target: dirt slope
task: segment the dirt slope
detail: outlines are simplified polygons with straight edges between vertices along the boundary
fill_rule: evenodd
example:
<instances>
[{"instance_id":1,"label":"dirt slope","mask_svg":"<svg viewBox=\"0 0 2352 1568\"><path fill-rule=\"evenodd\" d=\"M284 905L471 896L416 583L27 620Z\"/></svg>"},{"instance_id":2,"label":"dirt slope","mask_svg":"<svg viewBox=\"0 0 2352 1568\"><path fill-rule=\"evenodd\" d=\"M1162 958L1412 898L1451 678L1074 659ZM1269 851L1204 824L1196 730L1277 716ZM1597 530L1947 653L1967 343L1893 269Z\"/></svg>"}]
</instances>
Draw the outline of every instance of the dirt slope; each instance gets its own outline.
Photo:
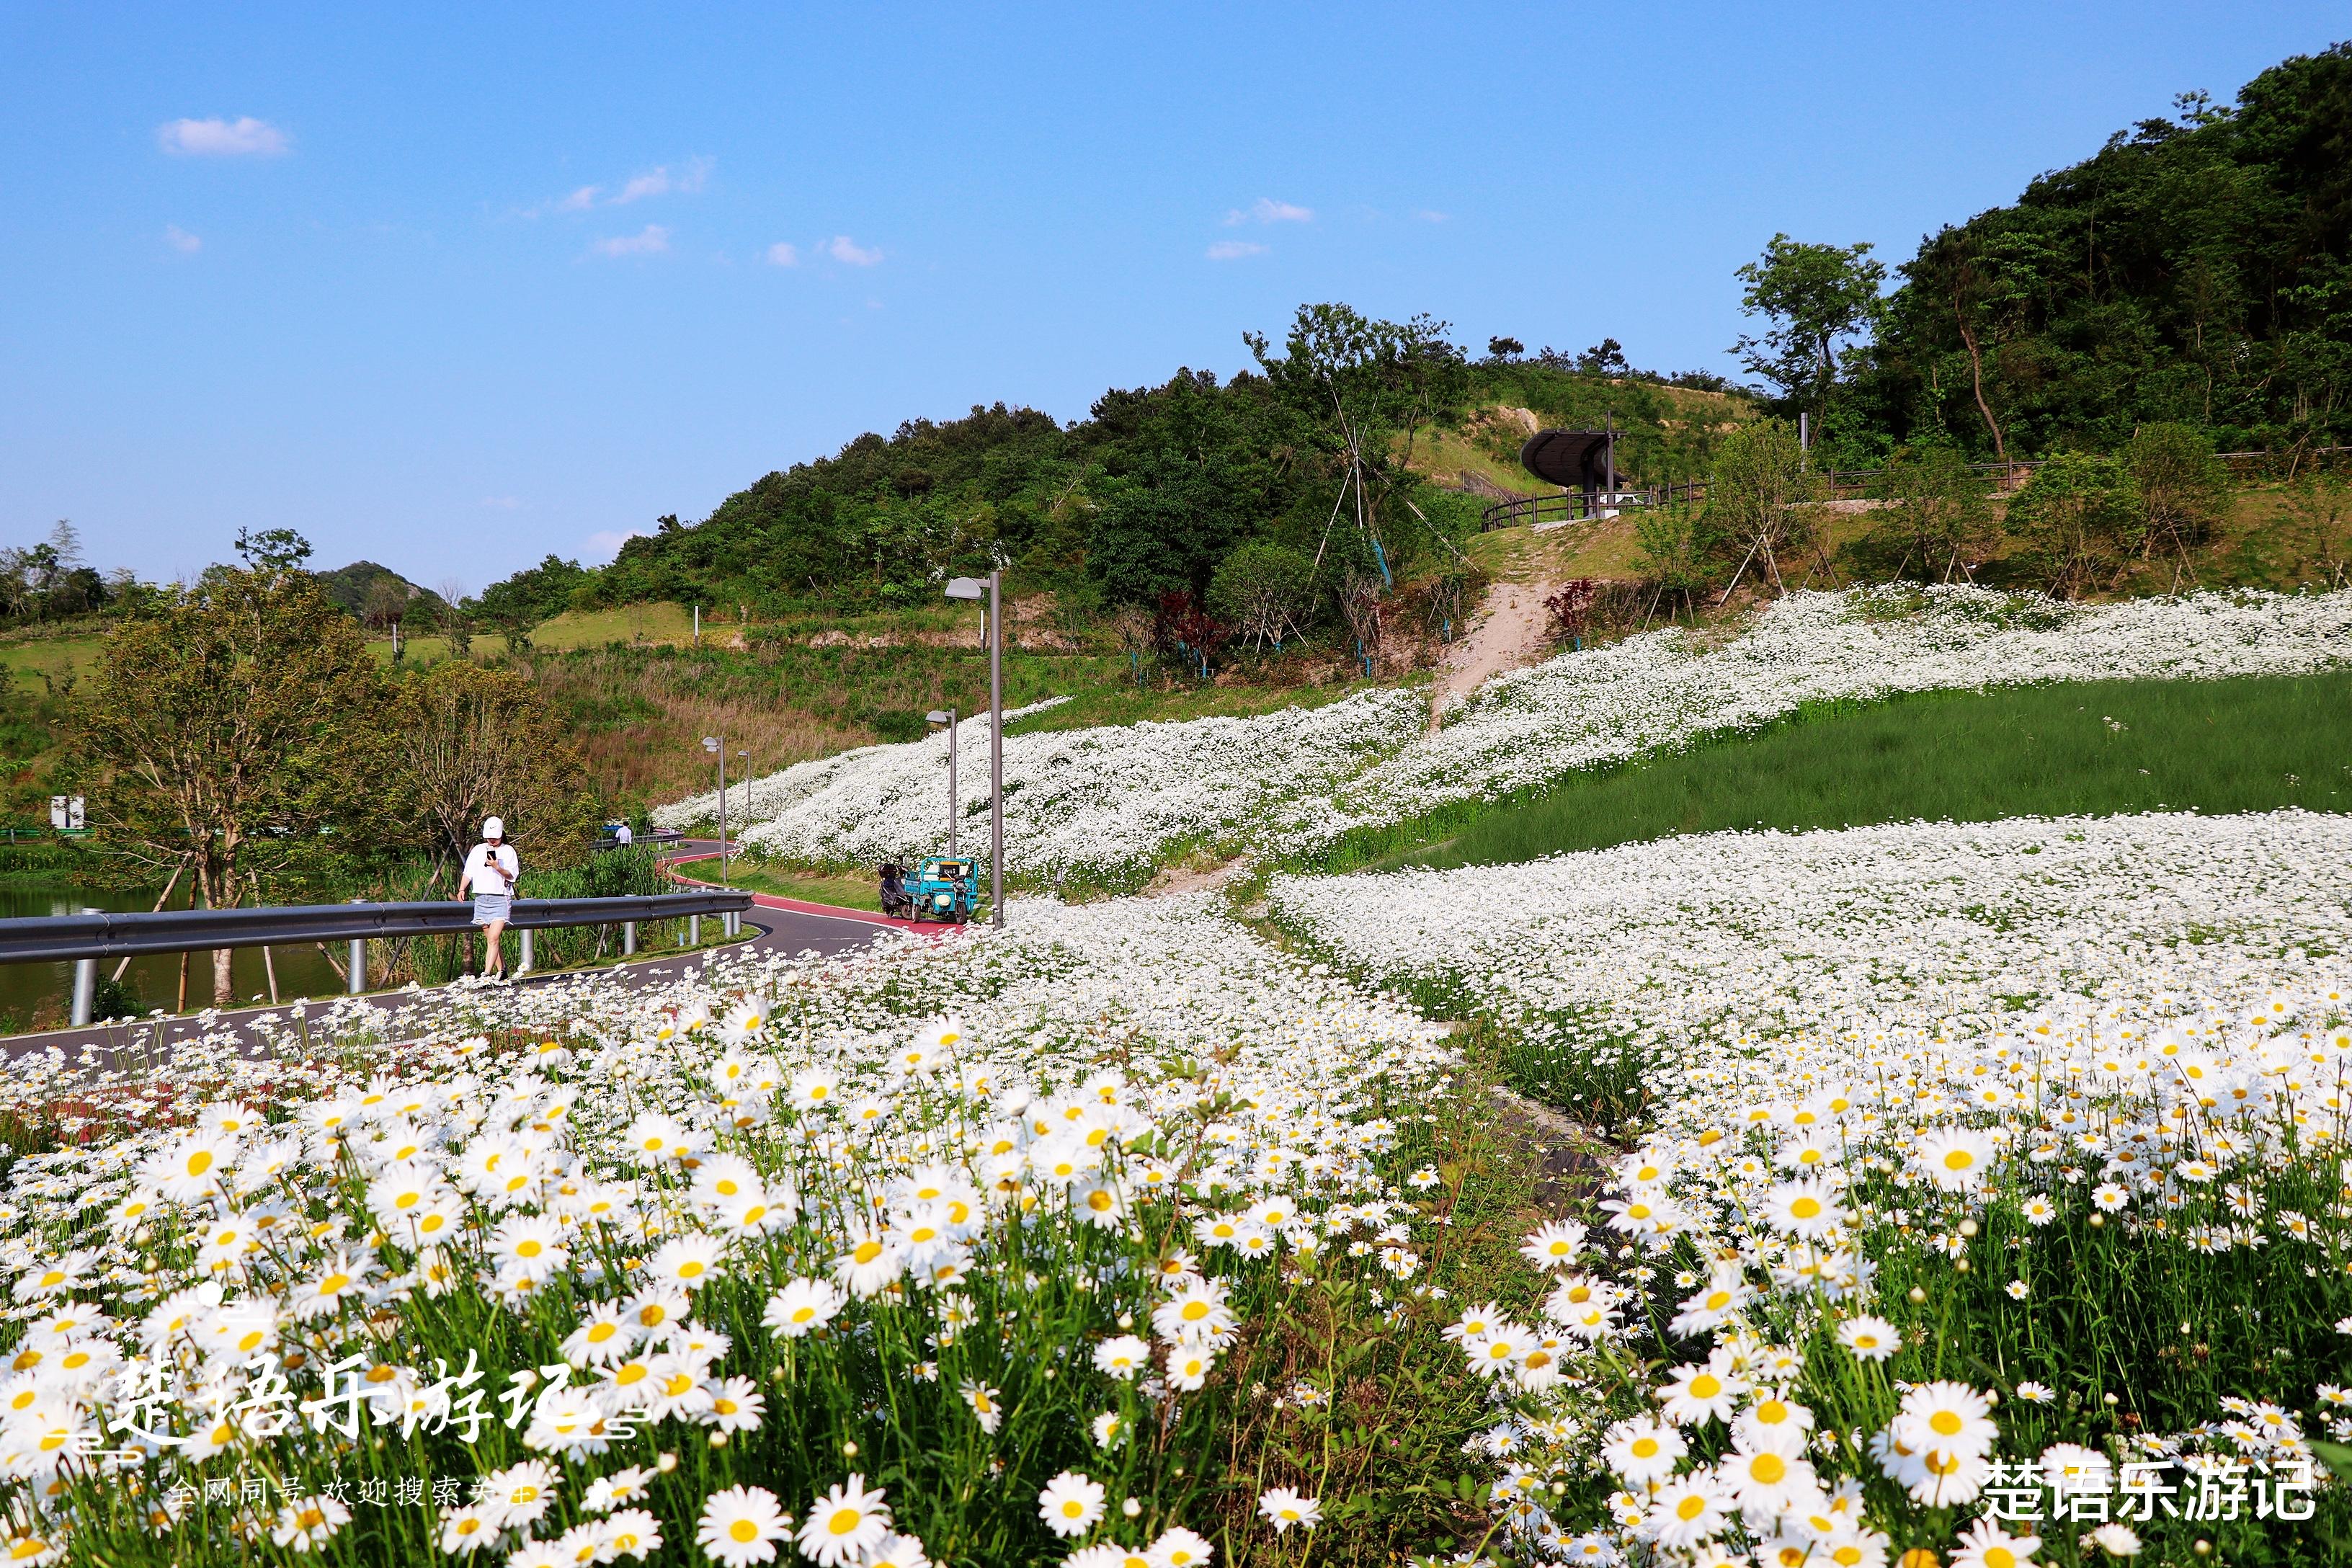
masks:
<instances>
[{"instance_id":1,"label":"dirt slope","mask_svg":"<svg viewBox=\"0 0 2352 1568\"><path fill-rule=\"evenodd\" d=\"M1444 712L1493 676L1538 662L1551 653L1544 599L1558 587L1553 581L1495 581L1464 637L1451 647L1439 664L1431 699L1430 729L1436 730Z\"/></svg>"}]
</instances>

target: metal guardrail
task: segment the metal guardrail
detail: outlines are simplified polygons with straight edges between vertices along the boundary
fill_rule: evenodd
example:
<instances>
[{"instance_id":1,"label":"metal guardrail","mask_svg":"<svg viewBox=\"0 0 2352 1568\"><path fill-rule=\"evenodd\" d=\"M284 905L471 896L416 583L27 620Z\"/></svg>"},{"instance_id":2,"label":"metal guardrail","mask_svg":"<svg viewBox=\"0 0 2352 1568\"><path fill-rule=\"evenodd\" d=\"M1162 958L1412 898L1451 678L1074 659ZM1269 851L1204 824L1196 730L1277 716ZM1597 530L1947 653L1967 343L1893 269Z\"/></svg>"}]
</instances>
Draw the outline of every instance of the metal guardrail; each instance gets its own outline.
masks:
<instances>
[{"instance_id":1,"label":"metal guardrail","mask_svg":"<svg viewBox=\"0 0 2352 1568\"><path fill-rule=\"evenodd\" d=\"M464 932L473 925L470 902L435 901L109 913L0 920L0 963L102 959L231 948ZM714 889L663 895L553 900L516 900L509 925L519 930L630 923L690 916L737 914L752 908L751 894Z\"/></svg>"},{"instance_id":2,"label":"metal guardrail","mask_svg":"<svg viewBox=\"0 0 2352 1568\"><path fill-rule=\"evenodd\" d=\"M383 938L461 933L473 929L470 902L436 901L105 913L0 920L0 963L73 961L77 965L71 1018L76 1026L90 1022L98 961L153 954L339 941L350 944L352 961L345 969L352 994L365 990L364 942ZM531 968L530 931L617 923L624 928L624 955L635 952L635 926L642 921L685 918L697 927L702 915L722 916L731 935L754 900L749 892L711 889L651 896L514 900L509 924L523 934L522 973Z\"/></svg>"},{"instance_id":3,"label":"metal guardrail","mask_svg":"<svg viewBox=\"0 0 2352 1568\"><path fill-rule=\"evenodd\" d=\"M646 832L634 834L630 847L656 847L675 843L685 837L678 829L649 829ZM589 836L590 842L597 848L608 850L621 847L617 838L611 832L601 831Z\"/></svg>"}]
</instances>

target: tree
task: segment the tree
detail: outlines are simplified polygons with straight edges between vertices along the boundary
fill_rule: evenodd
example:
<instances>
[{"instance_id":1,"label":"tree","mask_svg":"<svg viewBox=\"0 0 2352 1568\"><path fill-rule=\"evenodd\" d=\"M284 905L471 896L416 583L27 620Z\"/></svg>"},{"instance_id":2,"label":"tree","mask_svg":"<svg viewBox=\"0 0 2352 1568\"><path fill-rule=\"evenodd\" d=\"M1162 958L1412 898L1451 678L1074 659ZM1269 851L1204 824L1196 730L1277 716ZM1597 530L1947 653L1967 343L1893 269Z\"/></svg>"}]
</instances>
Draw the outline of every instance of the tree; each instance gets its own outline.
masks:
<instances>
[{"instance_id":1,"label":"tree","mask_svg":"<svg viewBox=\"0 0 2352 1568\"><path fill-rule=\"evenodd\" d=\"M1249 638L1255 649L1270 643L1278 648L1286 635L1297 632L1314 600L1314 569L1306 558L1292 550L1269 541L1259 540L1244 542L1229 554L1212 578L1208 597L1211 612L1234 627L1236 636Z\"/></svg>"},{"instance_id":2,"label":"tree","mask_svg":"<svg viewBox=\"0 0 2352 1568\"><path fill-rule=\"evenodd\" d=\"M2352 559L2352 487L2340 473L2307 473L2288 489L2282 509L2302 563L2323 574L2330 589L2343 588Z\"/></svg>"},{"instance_id":3,"label":"tree","mask_svg":"<svg viewBox=\"0 0 2352 1568\"><path fill-rule=\"evenodd\" d=\"M1468 388L1467 368L1461 350L1447 340L1450 324L1422 314L1402 324L1365 317L1343 303L1299 306L1281 354L1274 354L1264 334L1244 333L1244 340L1269 381L1330 461L1338 485L1314 563L1320 569L1332 526L1351 510L1355 531L1366 541L1385 581L1393 574L1385 541L1397 526L1396 519L1382 526L1385 503L1417 484L1409 468L1419 427L1459 405Z\"/></svg>"},{"instance_id":4,"label":"tree","mask_svg":"<svg viewBox=\"0 0 2352 1568\"><path fill-rule=\"evenodd\" d=\"M2048 576L2051 593L2060 597L2073 597L2119 560L2123 544L2136 537L2140 522L2140 505L2127 471L2113 458L2095 454L2060 453L2040 462L2007 507L2009 531L2023 538L2037 566Z\"/></svg>"},{"instance_id":5,"label":"tree","mask_svg":"<svg viewBox=\"0 0 2352 1568\"><path fill-rule=\"evenodd\" d=\"M2189 549L2208 540L2231 507L2231 487L2227 470L2214 454L2210 437L2195 427L2176 423L2159 422L2141 426L2121 455L2138 498L2140 516L2139 554L2146 560L2160 549L2170 549L2193 577Z\"/></svg>"},{"instance_id":6,"label":"tree","mask_svg":"<svg viewBox=\"0 0 2352 1568\"><path fill-rule=\"evenodd\" d=\"M1572 642L1579 650L1593 616L1597 600L1597 585L1592 578L1571 579L1543 600L1555 641Z\"/></svg>"},{"instance_id":7,"label":"tree","mask_svg":"<svg viewBox=\"0 0 2352 1568\"><path fill-rule=\"evenodd\" d=\"M1425 580L1424 601L1428 630L1450 644L1453 640L1455 624L1463 619L1467 596L1478 580L1475 568L1459 561L1446 565Z\"/></svg>"},{"instance_id":8,"label":"tree","mask_svg":"<svg viewBox=\"0 0 2352 1568\"><path fill-rule=\"evenodd\" d=\"M1489 358L1498 362L1515 360L1524 355L1526 352L1524 342L1513 337L1504 336L1494 336L1489 338L1488 348Z\"/></svg>"},{"instance_id":9,"label":"tree","mask_svg":"<svg viewBox=\"0 0 2352 1568\"><path fill-rule=\"evenodd\" d=\"M265 571L282 573L299 571L313 552L313 548L304 537L293 529L281 527L257 531L241 528L234 547L250 573Z\"/></svg>"},{"instance_id":10,"label":"tree","mask_svg":"<svg viewBox=\"0 0 2352 1568\"><path fill-rule=\"evenodd\" d=\"M1130 658L1130 673L1139 689L1145 684L1143 657L1155 647L1157 626L1154 616L1140 605L1130 603L1118 607L1111 616L1112 627L1122 649Z\"/></svg>"},{"instance_id":11,"label":"tree","mask_svg":"<svg viewBox=\"0 0 2352 1568\"><path fill-rule=\"evenodd\" d=\"M406 841L433 859L436 875L462 860L486 815L501 816L509 839L540 868L568 866L584 859L593 805L585 787L585 770L575 746L533 683L517 673L452 659L404 682L393 707L388 741L391 792L399 802Z\"/></svg>"},{"instance_id":12,"label":"tree","mask_svg":"<svg viewBox=\"0 0 2352 1568\"><path fill-rule=\"evenodd\" d=\"M1751 563L1758 566L1783 594L1780 557L1813 542L1806 504L1813 499L1813 487L1804 470L1796 434L1783 420L1769 419L1748 424L1726 435L1717 446L1706 499L1707 521L1745 552L1724 597L1727 598Z\"/></svg>"},{"instance_id":13,"label":"tree","mask_svg":"<svg viewBox=\"0 0 2352 1568\"><path fill-rule=\"evenodd\" d=\"M1619 341L1611 336L1577 356L1576 366L1580 373L1603 376L1622 376L1630 374L1631 368Z\"/></svg>"},{"instance_id":14,"label":"tree","mask_svg":"<svg viewBox=\"0 0 2352 1568\"><path fill-rule=\"evenodd\" d=\"M2006 465L2009 459L2006 437L1987 393L1984 321L1991 314L1996 332L2000 315L2012 313L2018 301L2006 271L1981 263L1976 237L1962 230L1948 229L1935 241L1931 252L1940 263L1948 291L1954 324L1968 357L1971 397L1992 441L1995 459Z\"/></svg>"},{"instance_id":15,"label":"tree","mask_svg":"<svg viewBox=\"0 0 2352 1568\"><path fill-rule=\"evenodd\" d=\"M372 628L388 630L404 621L409 607L410 594L400 583L387 577L376 581L368 590L361 617L362 623Z\"/></svg>"},{"instance_id":16,"label":"tree","mask_svg":"<svg viewBox=\"0 0 2352 1568\"><path fill-rule=\"evenodd\" d=\"M580 564L550 553L536 567L527 568L485 589L477 605L480 618L500 632L510 652L527 651L530 647L533 631L542 622L572 608L575 594L594 584L594 575Z\"/></svg>"},{"instance_id":17,"label":"tree","mask_svg":"<svg viewBox=\"0 0 2352 1568\"><path fill-rule=\"evenodd\" d=\"M1972 470L1958 447L1941 443L1897 448L1881 473L1874 490L1885 503L1878 532L1900 541L1902 558L1888 575L1901 579L1916 557L1923 573L1949 583L1956 574L1969 575L1969 560L1990 542L1990 508L1986 478Z\"/></svg>"},{"instance_id":18,"label":"tree","mask_svg":"<svg viewBox=\"0 0 2352 1568\"><path fill-rule=\"evenodd\" d=\"M1343 568L1335 594L1336 605L1351 635L1356 654L1363 662L1364 673L1369 679L1381 652L1384 620L1381 610L1381 583L1349 565Z\"/></svg>"},{"instance_id":19,"label":"tree","mask_svg":"<svg viewBox=\"0 0 2352 1568\"><path fill-rule=\"evenodd\" d=\"M1760 338L1743 334L1733 348L1748 369L1778 385L1784 402L1803 407L1817 422L1823 417L1840 370L1840 347L1868 329L1877 313L1885 268L1869 258L1870 243L1842 247L1792 241L1786 234L1776 234L1759 258L1737 269L1735 275L1747 284L1741 301L1746 315L1768 317L1772 324Z\"/></svg>"},{"instance_id":20,"label":"tree","mask_svg":"<svg viewBox=\"0 0 2352 1568\"><path fill-rule=\"evenodd\" d=\"M1717 537L1700 509L1685 500L1662 508L1640 510L1634 513L1635 557L1645 578L1655 584L1643 622L1644 626L1670 594L1686 609L1695 609L1696 595L1710 582L1709 558Z\"/></svg>"},{"instance_id":21,"label":"tree","mask_svg":"<svg viewBox=\"0 0 2352 1568\"><path fill-rule=\"evenodd\" d=\"M386 798L364 781L380 780L382 684L360 628L324 597L312 579L298 571L220 569L197 589L168 598L151 617L122 624L110 638L74 718L79 759L94 775L91 816L100 848L157 879L184 863L207 905L235 908L299 858L327 852L357 855L377 841ZM230 952L214 953L214 1000L231 1002Z\"/></svg>"},{"instance_id":22,"label":"tree","mask_svg":"<svg viewBox=\"0 0 2352 1568\"><path fill-rule=\"evenodd\" d=\"M452 577L444 581L439 595L438 628L446 640L451 657L461 659L470 658L473 630L472 618L464 607L463 585Z\"/></svg>"},{"instance_id":23,"label":"tree","mask_svg":"<svg viewBox=\"0 0 2352 1568\"><path fill-rule=\"evenodd\" d=\"M1117 602L1152 603L1166 593L1194 592L1206 584L1216 564L1251 528L1250 488L1223 454L1213 451L1196 458L1173 447L1146 454L1127 474L1104 481L1100 508L1092 524L1088 567L1109 598Z\"/></svg>"},{"instance_id":24,"label":"tree","mask_svg":"<svg viewBox=\"0 0 2352 1568\"><path fill-rule=\"evenodd\" d=\"M1202 679L1209 679L1211 653L1227 637L1230 628L1219 623L1197 596L1185 590L1178 590L1159 595L1154 638L1165 654L1179 658Z\"/></svg>"},{"instance_id":25,"label":"tree","mask_svg":"<svg viewBox=\"0 0 2352 1568\"><path fill-rule=\"evenodd\" d=\"M85 564L79 532L68 519L60 519L53 527L46 542L53 573L62 574Z\"/></svg>"}]
</instances>

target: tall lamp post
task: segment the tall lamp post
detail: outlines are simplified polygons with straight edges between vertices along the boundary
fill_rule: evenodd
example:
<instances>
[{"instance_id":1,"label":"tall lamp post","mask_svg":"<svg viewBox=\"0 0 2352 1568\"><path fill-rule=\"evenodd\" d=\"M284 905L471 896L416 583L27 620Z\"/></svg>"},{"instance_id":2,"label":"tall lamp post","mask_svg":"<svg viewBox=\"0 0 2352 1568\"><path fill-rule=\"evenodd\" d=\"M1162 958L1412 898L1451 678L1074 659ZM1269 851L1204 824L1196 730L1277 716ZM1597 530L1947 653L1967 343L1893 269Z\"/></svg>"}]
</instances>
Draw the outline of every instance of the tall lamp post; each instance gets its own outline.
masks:
<instances>
[{"instance_id":1,"label":"tall lamp post","mask_svg":"<svg viewBox=\"0 0 2352 1568\"><path fill-rule=\"evenodd\" d=\"M722 887L729 887L728 869L727 789L725 769L726 753L723 734L703 737L702 743L706 752L716 754L718 764L719 793L718 817L722 880Z\"/></svg>"},{"instance_id":2,"label":"tall lamp post","mask_svg":"<svg viewBox=\"0 0 2352 1568\"><path fill-rule=\"evenodd\" d=\"M951 579L944 588L947 598L976 602L986 593L990 657L991 748L991 925L1001 929L1004 922L1002 883L1003 853L1002 763L1002 654L1001 569L992 571L985 581L966 577Z\"/></svg>"},{"instance_id":3,"label":"tall lamp post","mask_svg":"<svg viewBox=\"0 0 2352 1568\"><path fill-rule=\"evenodd\" d=\"M934 710L927 715L927 723L937 726L944 726L948 743L948 802L947 852L950 858L957 857L959 809L957 709Z\"/></svg>"}]
</instances>

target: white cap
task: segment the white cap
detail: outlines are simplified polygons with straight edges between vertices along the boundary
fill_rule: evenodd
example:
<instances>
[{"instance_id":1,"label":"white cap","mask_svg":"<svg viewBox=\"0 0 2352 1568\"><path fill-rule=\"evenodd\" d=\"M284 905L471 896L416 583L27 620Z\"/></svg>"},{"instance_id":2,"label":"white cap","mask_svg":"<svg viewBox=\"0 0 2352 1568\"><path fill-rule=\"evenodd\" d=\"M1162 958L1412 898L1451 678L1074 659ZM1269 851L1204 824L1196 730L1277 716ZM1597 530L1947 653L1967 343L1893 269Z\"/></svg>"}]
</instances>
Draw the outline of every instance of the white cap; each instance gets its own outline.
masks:
<instances>
[{"instance_id":1,"label":"white cap","mask_svg":"<svg viewBox=\"0 0 2352 1568\"><path fill-rule=\"evenodd\" d=\"M495 816L486 819L482 826L482 835L485 839L503 838L503 826L502 820Z\"/></svg>"}]
</instances>

